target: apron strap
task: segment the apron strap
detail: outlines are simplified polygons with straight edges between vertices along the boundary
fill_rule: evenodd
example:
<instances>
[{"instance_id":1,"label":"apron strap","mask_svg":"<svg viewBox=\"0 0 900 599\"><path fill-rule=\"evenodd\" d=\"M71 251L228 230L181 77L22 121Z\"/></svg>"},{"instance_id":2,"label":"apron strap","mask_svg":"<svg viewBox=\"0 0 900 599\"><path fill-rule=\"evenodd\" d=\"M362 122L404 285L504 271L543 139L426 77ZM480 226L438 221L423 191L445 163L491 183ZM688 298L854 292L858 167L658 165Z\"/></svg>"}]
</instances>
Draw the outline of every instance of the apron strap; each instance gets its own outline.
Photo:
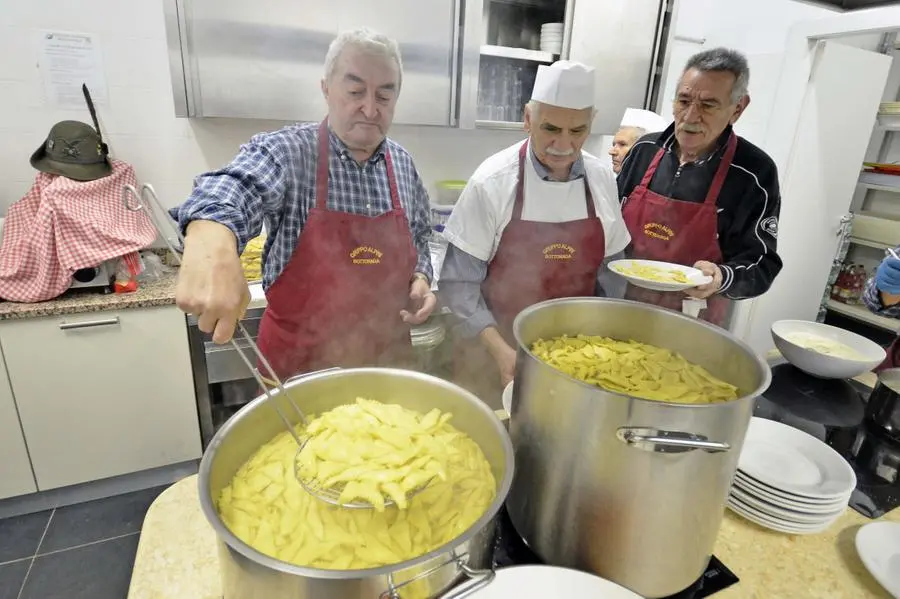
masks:
<instances>
[{"instance_id":1,"label":"apron strap","mask_svg":"<svg viewBox=\"0 0 900 599\"><path fill-rule=\"evenodd\" d=\"M327 204L328 191L329 149L329 134L326 117L320 124L318 132L318 149L316 179L316 207L321 210L326 210Z\"/></svg>"},{"instance_id":2,"label":"apron strap","mask_svg":"<svg viewBox=\"0 0 900 599\"><path fill-rule=\"evenodd\" d=\"M524 198L524 189L525 167L526 154L528 145L528 139L520 147L518 155L518 177L516 187L514 205L512 216L512 220L516 221L521 220L521 216L523 208Z\"/></svg>"},{"instance_id":3,"label":"apron strap","mask_svg":"<svg viewBox=\"0 0 900 599\"><path fill-rule=\"evenodd\" d=\"M653 159L646 170L639 184L639 187L645 187L649 189L650 183L666 151L662 146L656 153Z\"/></svg>"},{"instance_id":4,"label":"apron strap","mask_svg":"<svg viewBox=\"0 0 900 599\"><path fill-rule=\"evenodd\" d=\"M385 161L392 205L393 211L401 211L402 209L400 201L398 186L393 167L393 164L390 151L385 140Z\"/></svg>"},{"instance_id":5,"label":"apron strap","mask_svg":"<svg viewBox=\"0 0 900 599\"><path fill-rule=\"evenodd\" d=\"M528 139L520 147L518 155L518 176L515 195L515 202L512 216L512 220L521 220L521 216L524 202L524 190L525 166L527 155ZM590 219L596 218L596 213L592 193L588 181L586 171L583 180L587 214Z\"/></svg>"},{"instance_id":6,"label":"apron strap","mask_svg":"<svg viewBox=\"0 0 900 599\"><path fill-rule=\"evenodd\" d=\"M319 125L318 134L318 149L316 179L316 207L321 210L327 209L328 186L329 180L328 174L329 166L329 134L326 117ZM385 161L389 186L392 208L396 211L402 210L397 181L395 175L390 151L385 140Z\"/></svg>"},{"instance_id":7,"label":"apron strap","mask_svg":"<svg viewBox=\"0 0 900 599\"><path fill-rule=\"evenodd\" d=\"M737 136L732 132L729 137L726 145L726 149L724 153L719 166L713 179L704 202L706 204L714 204L716 203L733 160L735 154L737 142Z\"/></svg>"},{"instance_id":8,"label":"apron strap","mask_svg":"<svg viewBox=\"0 0 900 599\"><path fill-rule=\"evenodd\" d=\"M587 214L589 219L593 219L597 217L593 198L587 176L586 167L585 172L583 177L583 181L585 190L585 195Z\"/></svg>"}]
</instances>

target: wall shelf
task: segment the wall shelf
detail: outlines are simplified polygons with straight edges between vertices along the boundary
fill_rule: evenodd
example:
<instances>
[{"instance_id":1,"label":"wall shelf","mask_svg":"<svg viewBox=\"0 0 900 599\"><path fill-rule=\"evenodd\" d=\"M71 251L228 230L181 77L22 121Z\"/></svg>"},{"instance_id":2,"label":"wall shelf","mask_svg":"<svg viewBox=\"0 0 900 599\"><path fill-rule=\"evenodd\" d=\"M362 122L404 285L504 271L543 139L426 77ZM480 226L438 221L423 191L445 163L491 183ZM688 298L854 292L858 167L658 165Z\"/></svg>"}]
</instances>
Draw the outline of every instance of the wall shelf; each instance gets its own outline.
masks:
<instances>
[{"instance_id":1,"label":"wall shelf","mask_svg":"<svg viewBox=\"0 0 900 599\"><path fill-rule=\"evenodd\" d=\"M555 61L553 53L521 48L491 45L482 45L479 53L483 56L489 56L549 64Z\"/></svg>"},{"instance_id":2,"label":"wall shelf","mask_svg":"<svg viewBox=\"0 0 900 599\"><path fill-rule=\"evenodd\" d=\"M877 212L859 211L854 214L851 240L872 247L895 247L900 239L900 221Z\"/></svg>"},{"instance_id":3,"label":"wall shelf","mask_svg":"<svg viewBox=\"0 0 900 599\"><path fill-rule=\"evenodd\" d=\"M862 238L851 236L850 241L852 244L859 245L871 248L883 250L894 247L892 245Z\"/></svg>"},{"instance_id":4,"label":"wall shelf","mask_svg":"<svg viewBox=\"0 0 900 599\"><path fill-rule=\"evenodd\" d=\"M524 131L524 122L518 122L497 121L487 120L476 120L476 128L483 129L498 129L505 130Z\"/></svg>"},{"instance_id":5,"label":"wall shelf","mask_svg":"<svg viewBox=\"0 0 900 599\"><path fill-rule=\"evenodd\" d=\"M896 113L879 113L877 116L877 127L882 130L887 131L900 131L900 114Z\"/></svg>"},{"instance_id":6,"label":"wall shelf","mask_svg":"<svg viewBox=\"0 0 900 599\"><path fill-rule=\"evenodd\" d=\"M896 193L900 193L900 176L896 175L890 175L881 173L861 172L858 180L858 184L863 187L869 189Z\"/></svg>"},{"instance_id":7,"label":"wall shelf","mask_svg":"<svg viewBox=\"0 0 900 599\"><path fill-rule=\"evenodd\" d=\"M870 311L863 305L855 305L845 304L832 299L827 300L827 308L832 311L845 316L877 327L886 330L897 332L900 330L900 320L875 314Z\"/></svg>"}]
</instances>

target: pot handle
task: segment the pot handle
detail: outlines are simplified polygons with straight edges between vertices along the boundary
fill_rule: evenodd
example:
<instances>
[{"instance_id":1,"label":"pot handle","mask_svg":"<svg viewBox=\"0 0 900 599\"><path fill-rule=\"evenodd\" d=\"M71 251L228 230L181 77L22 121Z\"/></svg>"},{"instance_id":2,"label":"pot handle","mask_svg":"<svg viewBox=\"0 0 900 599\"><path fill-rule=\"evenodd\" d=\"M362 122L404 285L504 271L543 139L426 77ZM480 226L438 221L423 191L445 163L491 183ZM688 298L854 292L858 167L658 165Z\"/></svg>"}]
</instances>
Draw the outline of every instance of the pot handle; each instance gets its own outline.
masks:
<instances>
[{"instance_id":1,"label":"pot handle","mask_svg":"<svg viewBox=\"0 0 900 599\"><path fill-rule=\"evenodd\" d=\"M340 367L331 367L304 373L298 374L293 376L289 378L284 381L284 386L292 382L298 380L314 375L322 373L336 370L340 370ZM275 382L270 380L266 377L262 376L263 382L271 386L276 386Z\"/></svg>"},{"instance_id":2,"label":"pot handle","mask_svg":"<svg viewBox=\"0 0 900 599\"><path fill-rule=\"evenodd\" d=\"M463 599L493 581L496 574L493 570L481 570L470 568L466 562L469 553L458 555L452 550L450 558L434 567L430 568L399 584L394 585L392 575L388 575L388 589L381 593L380 599L399 599L398 591L405 586L427 577L448 565L455 563L459 571L466 576L468 580L446 594L441 596L441 599Z\"/></svg>"},{"instance_id":3,"label":"pot handle","mask_svg":"<svg viewBox=\"0 0 900 599\"><path fill-rule=\"evenodd\" d=\"M646 451L666 453L676 453L697 450L701 450L711 453L725 452L731 450L731 445L726 442L710 441L706 436L678 431L668 431L643 427L624 427L618 429L616 435L619 440L629 445Z\"/></svg>"},{"instance_id":4,"label":"pot handle","mask_svg":"<svg viewBox=\"0 0 900 599\"><path fill-rule=\"evenodd\" d=\"M496 576L496 572L491 569L480 570L471 568L466 564L459 563L459 568L466 576L468 580L442 596L441 599L463 599L480 590L492 582Z\"/></svg>"}]
</instances>

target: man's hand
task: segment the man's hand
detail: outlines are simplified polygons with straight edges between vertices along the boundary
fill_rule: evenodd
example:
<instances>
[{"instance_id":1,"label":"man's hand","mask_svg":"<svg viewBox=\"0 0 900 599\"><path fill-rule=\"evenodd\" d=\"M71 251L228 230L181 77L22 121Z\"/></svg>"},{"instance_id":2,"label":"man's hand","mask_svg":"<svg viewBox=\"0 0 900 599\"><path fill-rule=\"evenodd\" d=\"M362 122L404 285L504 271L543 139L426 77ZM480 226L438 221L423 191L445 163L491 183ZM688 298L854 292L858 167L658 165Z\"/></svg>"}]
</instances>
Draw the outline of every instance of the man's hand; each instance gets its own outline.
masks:
<instances>
[{"instance_id":1,"label":"man's hand","mask_svg":"<svg viewBox=\"0 0 900 599\"><path fill-rule=\"evenodd\" d=\"M723 277L721 269L716 265L707 261L699 261L694 264L694 268L702 271L704 275L711 276L713 280L707 284L685 290L685 294L697 299L705 299L715 294L721 288Z\"/></svg>"},{"instance_id":2,"label":"man's hand","mask_svg":"<svg viewBox=\"0 0 900 599\"><path fill-rule=\"evenodd\" d=\"M401 310L400 314L403 321L408 324L415 325L424 323L430 316L437 304L437 299L435 295L431 290L430 285L426 280L420 277L415 277L410 286L409 301L409 310Z\"/></svg>"},{"instance_id":3,"label":"man's hand","mask_svg":"<svg viewBox=\"0 0 900 599\"><path fill-rule=\"evenodd\" d=\"M491 326L483 330L480 334L481 341L494 359L497 365L503 388L514 379L517 355L516 350L509 346L495 327Z\"/></svg>"},{"instance_id":4,"label":"man's hand","mask_svg":"<svg viewBox=\"0 0 900 599\"><path fill-rule=\"evenodd\" d=\"M494 357L498 367L502 385L504 387L514 380L517 355L516 351L512 348L506 345L504 349L494 355Z\"/></svg>"},{"instance_id":5,"label":"man's hand","mask_svg":"<svg viewBox=\"0 0 900 599\"><path fill-rule=\"evenodd\" d=\"M877 268L875 277L875 281L877 289L884 294L895 296L900 294L900 260L892 257L886 257Z\"/></svg>"},{"instance_id":6,"label":"man's hand","mask_svg":"<svg viewBox=\"0 0 900 599\"><path fill-rule=\"evenodd\" d=\"M238 320L242 318L250 299L249 289L237 251L235 236L226 226L210 221L194 221L188 226L181 266L179 272L175 295L176 305L186 313L195 315L198 320L198 326L201 331L212 334L214 343L222 344L231 340Z\"/></svg>"}]
</instances>

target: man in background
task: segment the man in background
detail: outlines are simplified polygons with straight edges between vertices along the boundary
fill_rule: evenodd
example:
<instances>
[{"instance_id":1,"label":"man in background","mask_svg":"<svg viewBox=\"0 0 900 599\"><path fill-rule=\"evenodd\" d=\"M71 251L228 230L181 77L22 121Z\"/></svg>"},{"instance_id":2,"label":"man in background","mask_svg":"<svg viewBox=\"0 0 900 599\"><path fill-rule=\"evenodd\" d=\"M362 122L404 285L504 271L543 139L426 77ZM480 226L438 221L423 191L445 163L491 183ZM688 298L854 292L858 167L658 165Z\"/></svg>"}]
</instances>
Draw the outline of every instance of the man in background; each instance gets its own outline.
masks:
<instances>
[{"instance_id":1,"label":"man in background","mask_svg":"<svg viewBox=\"0 0 900 599\"><path fill-rule=\"evenodd\" d=\"M608 152L611 158L614 172L618 175L621 170L622 163L631 147L642 137L648 133L654 133L664 130L667 124L666 120L654 112L641 109L627 108Z\"/></svg>"}]
</instances>

